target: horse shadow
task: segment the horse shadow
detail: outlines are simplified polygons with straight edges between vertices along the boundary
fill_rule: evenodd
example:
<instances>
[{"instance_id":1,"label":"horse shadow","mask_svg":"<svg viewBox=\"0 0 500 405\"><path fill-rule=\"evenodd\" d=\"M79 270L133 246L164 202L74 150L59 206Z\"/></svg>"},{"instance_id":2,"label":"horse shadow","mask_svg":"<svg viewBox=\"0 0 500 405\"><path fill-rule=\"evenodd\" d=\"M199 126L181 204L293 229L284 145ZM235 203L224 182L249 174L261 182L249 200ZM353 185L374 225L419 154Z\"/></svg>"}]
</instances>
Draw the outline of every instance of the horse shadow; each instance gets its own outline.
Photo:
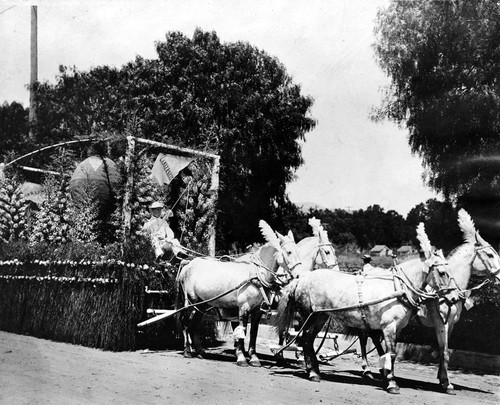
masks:
<instances>
[{"instance_id":1,"label":"horse shadow","mask_svg":"<svg viewBox=\"0 0 500 405\"><path fill-rule=\"evenodd\" d=\"M224 347L224 344L217 346L212 346L208 349L206 349L202 356L202 359L210 361L224 362L229 363L236 363L235 348L230 348ZM270 369L276 366L277 362L275 356L258 353L258 356L260 361L263 368ZM183 352L182 351L177 353L182 356ZM249 356L247 355L247 360L249 360Z\"/></svg>"},{"instance_id":2,"label":"horse shadow","mask_svg":"<svg viewBox=\"0 0 500 405\"><path fill-rule=\"evenodd\" d=\"M408 378L400 377L396 376L396 380L401 388L409 388L418 390L422 390L441 393L443 392L440 385L437 383L412 379ZM495 394L490 391L477 388L469 387L452 382L456 392L462 391L467 392L465 391L471 392L487 394Z\"/></svg>"},{"instance_id":3,"label":"horse shadow","mask_svg":"<svg viewBox=\"0 0 500 405\"><path fill-rule=\"evenodd\" d=\"M352 385L370 385L382 390L385 389L385 382L379 373L373 373L374 379L364 378L361 370L334 370L320 373L322 381ZM431 382L408 378L400 377L396 376L396 381L401 389L413 389L413 390L443 393L442 389L438 383ZM287 369L271 371L273 375L286 377L288 376L297 377L308 381L308 376L305 369L296 370L288 368ZM459 392L461 391L495 395L491 391L475 388L465 386L454 383L455 391Z\"/></svg>"},{"instance_id":4,"label":"horse shadow","mask_svg":"<svg viewBox=\"0 0 500 405\"><path fill-rule=\"evenodd\" d=\"M365 379L361 377L361 372L358 376L354 375L346 375L346 372L341 372L332 371L328 372L322 372L321 377L322 381L326 381L331 382L352 385L371 385L383 389L383 382L381 378L372 380L370 379ZM300 378L304 380L308 380L308 376L306 370L302 368L296 369L287 368L287 369L273 371L272 374L276 376L291 377L296 377ZM357 374L356 371L352 373Z\"/></svg>"}]
</instances>

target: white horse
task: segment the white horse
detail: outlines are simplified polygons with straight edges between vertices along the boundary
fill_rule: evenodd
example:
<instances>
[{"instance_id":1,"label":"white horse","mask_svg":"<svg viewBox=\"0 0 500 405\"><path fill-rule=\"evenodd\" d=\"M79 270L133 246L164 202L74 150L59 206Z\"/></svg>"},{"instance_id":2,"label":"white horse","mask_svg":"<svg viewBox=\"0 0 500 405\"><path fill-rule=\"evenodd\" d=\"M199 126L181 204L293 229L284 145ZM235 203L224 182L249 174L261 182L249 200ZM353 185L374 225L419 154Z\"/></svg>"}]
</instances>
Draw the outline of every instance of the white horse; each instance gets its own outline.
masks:
<instances>
[{"instance_id":1,"label":"white horse","mask_svg":"<svg viewBox=\"0 0 500 405\"><path fill-rule=\"evenodd\" d=\"M199 330L204 313L211 309L217 309L222 318L230 320L237 316L239 323L234 330L235 349L238 366L248 366L244 350L244 342L249 316L251 320L249 350L250 366L261 366L256 351L256 340L261 314L261 304L269 300L271 290L275 288L276 274L280 267L291 273L301 263L291 230L286 237L274 231L262 219L258 224L267 243L254 252L246 255L235 261L220 261L213 258L195 258L182 268L177 278L178 298L184 297L184 308L195 308L190 311L183 311L180 317L183 328L185 347L184 353L185 357L201 356L203 352L201 347Z\"/></svg>"},{"instance_id":2,"label":"white horse","mask_svg":"<svg viewBox=\"0 0 500 405\"><path fill-rule=\"evenodd\" d=\"M469 298L470 292L467 287L472 274L485 275L498 280L500 272L500 258L495 249L480 236L470 216L465 210L461 209L458 214L458 223L464 238L464 243L453 250L447 258L449 271L451 276L450 283L446 288L448 292L441 294L437 298L425 301L425 306L420 309L416 316L410 320L410 324L417 326L423 326L433 328L435 332L439 348L439 368L437 377L444 392L454 394L454 386L450 383L448 374L449 352L449 343L454 326L459 321L465 301ZM360 335L360 342L363 360L363 369L368 370L366 350L366 339L362 341Z\"/></svg>"},{"instance_id":3,"label":"white horse","mask_svg":"<svg viewBox=\"0 0 500 405\"><path fill-rule=\"evenodd\" d=\"M448 393L454 394L454 386L450 383L448 374L449 352L449 342L454 325L459 321L464 304L470 293L467 287L472 274L486 275L497 280L500 280L500 258L496 250L480 236L470 216L465 210L461 209L458 214L458 222L464 238L464 243L453 250L447 258L452 280L450 293L438 299L427 301L424 310L419 312L418 317L421 324L434 329L439 346L440 362L437 377L443 390Z\"/></svg>"},{"instance_id":4,"label":"white horse","mask_svg":"<svg viewBox=\"0 0 500 405\"><path fill-rule=\"evenodd\" d=\"M320 381L319 366L313 345L316 336L323 327L330 316L343 325L358 331L366 331L379 330L383 332L387 353L381 359L381 366L388 382L387 391L391 393L399 393L399 388L394 377L394 368L396 337L402 328L406 326L414 310L424 293L422 289L427 285L438 291L444 286L449 284L449 276L446 270L446 262L441 252L432 252L425 248L427 261L423 262L418 258L399 264L392 277L383 276L376 274L372 276L357 275L329 270L316 270L292 281L285 289L279 304L278 313L275 324L280 332L287 329L297 310L305 320L303 339L305 362L310 381ZM417 230L417 237L421 240L426 237L422 223Z\"/></svg>"},{"instance_id":5,"label":"white horse","mask_svg":"<svg viewBox=\"0 0 500 405\"><path fill-rule=\"evenodd\" d=\"M308 224L312 227L313 236L307 237L298 242L297 245L302 266L298 266L295 271L291 274L291 278L298 278L314 270L322 268L327 269L339 270L338 260L332 244L329 239L327 231L323 227L318 219L313 217L308 220ZM278 346L282 346L287 336L287 331L283 331L279 336ZM277 363L281 364L285 364L285 360L282 351L276 354Z\"/></svg>"}]
</instances>

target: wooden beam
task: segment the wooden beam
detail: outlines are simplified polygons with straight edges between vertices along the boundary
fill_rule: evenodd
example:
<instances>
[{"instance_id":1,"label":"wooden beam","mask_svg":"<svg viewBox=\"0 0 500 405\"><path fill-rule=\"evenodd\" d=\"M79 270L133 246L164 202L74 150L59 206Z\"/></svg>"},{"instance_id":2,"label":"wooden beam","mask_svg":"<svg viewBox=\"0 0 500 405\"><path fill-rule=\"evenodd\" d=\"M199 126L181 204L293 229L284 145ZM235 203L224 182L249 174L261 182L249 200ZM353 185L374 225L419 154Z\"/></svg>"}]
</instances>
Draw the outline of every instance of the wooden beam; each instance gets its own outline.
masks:
<instances>
[{"instance_id":1,"label":"wooden beam","mask_svg":"<svg viewBox=\"0 0 500 405\"><path fill-rule=\"evenodd\" d=\"M139 323L138 322L137 327L141 328L142 327L159 321L167 318L181 311L182 310L165 310L165 312L147 320Z\"/></svg>"},{"instance_id":2,"label":"wooden beam","mask_svg":"<svg viewBox=\"0 0 500 405\"><path fill-rule=\"evenodd\" d=\"M31 167L27 166L20 166L20 168L26 171L36 172L40 173L49 174L53 175L62 176L62 174L58 172L47 170L36 168Z\"/></svg>"},{"instance_id":3,"label":"wooden beam","mask_svg":"<svg viewBox=\"0 0 500 405\"><path fill-rule=\"evenodd\" d=\"M97 141L105 141L111 139L111 138L98 139L94 138L89 138L85 139L63 142L53 145L47 146L26 154L19 157L5 164L5 167L9 166L21 160L46 150L52 149L57 147L71 145L71 144L88 142Z\"/></svg>"},{"instance_id":4,"label":"wooden beam","mask_svg":"<svg viewBox=\"0 0 500 405\"><path fill-rule=\"evenodd\" d=\"M134 182L134 159L133 159L135 152L135 139L131 136L127 136L127 143L128 141L125 159L126 176L127 176L124 194L122 210L123 222L122 226L124 241L130 236L131 225L132 212L131 205L131 199Z\"/></svg>"},{"instance_id":5,"label":"wooden beam","mask_svg":"<svg viewBox=\"0 0 500 405\"><path fill-rule=\"evenodd\" d=\"M164 149L175 153L176 152L185 155L185 154L209 158L214 159L219 159L218 155L206 152L199 151L187 148L179 147L163 143L142 138L135 138L136 142L147 144L154 146L160 147Z\"/></svg>"},{"instance_id":6,"label":"wooden beam","mask_svg":"<svg viewBox=\"0 0 500 405\"><path fill-rule=\"evenodd\" d=\"M212 174L210 190L210 198L213 198L214 203L216 204L218 199L219 182L220 162L220 158L218 157L213 159ZM210 256L215 257L216 251L216 232L217 216L215 212L215 216L213 220L208 229L209 235L209 243L208 250Z\"/></svg>"}]
</instances>

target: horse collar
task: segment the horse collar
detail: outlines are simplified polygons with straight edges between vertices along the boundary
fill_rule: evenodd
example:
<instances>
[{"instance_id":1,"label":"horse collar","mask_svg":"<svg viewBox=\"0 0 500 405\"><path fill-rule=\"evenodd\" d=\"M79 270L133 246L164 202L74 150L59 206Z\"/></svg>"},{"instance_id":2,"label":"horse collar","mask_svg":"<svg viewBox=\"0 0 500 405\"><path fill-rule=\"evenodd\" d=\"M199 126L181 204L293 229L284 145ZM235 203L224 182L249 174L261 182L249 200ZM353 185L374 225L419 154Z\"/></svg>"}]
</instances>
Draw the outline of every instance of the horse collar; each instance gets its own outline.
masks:
<instances>
[{"instance_id":1,"label":"horse collar","mask_svg":"<svg viewBox=\"0 0 500 405\"><path fill-rule=\"evenodd\" d=\"M451 312L451 308L454 304L449 301L446 297L439 299L438 301L437 299L436 308L437 306L436 311L439 315L444 325L448 324L450 314ZM447 306L447 312L446 317L442 315L440 310L439 309L439 305L444 302Z\"/></svg>"}]
</instances>

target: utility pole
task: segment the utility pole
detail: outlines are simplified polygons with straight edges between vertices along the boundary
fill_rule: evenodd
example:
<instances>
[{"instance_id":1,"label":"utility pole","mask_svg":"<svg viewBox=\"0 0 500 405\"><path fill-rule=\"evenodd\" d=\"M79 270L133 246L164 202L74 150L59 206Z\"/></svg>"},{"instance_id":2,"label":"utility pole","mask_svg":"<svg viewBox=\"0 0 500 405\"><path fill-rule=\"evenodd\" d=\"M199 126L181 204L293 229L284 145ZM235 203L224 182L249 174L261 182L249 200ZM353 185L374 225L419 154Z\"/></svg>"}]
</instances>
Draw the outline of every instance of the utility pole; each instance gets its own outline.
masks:
<instances>
[{"instance_id":1,"label":"utility pole","mask_svg":"<svg viewBox=\"0 0 500 405\"><path fill-rule=\"evenodd\" d=\"M38 81L38 73L37 30L37 6L31 6L31 47L30 60L30 87L29 110L29 137L32 141L34 138L33 127L36 122L36 106L34 90L35 83Z\"/></svg>"}]
</instances>

